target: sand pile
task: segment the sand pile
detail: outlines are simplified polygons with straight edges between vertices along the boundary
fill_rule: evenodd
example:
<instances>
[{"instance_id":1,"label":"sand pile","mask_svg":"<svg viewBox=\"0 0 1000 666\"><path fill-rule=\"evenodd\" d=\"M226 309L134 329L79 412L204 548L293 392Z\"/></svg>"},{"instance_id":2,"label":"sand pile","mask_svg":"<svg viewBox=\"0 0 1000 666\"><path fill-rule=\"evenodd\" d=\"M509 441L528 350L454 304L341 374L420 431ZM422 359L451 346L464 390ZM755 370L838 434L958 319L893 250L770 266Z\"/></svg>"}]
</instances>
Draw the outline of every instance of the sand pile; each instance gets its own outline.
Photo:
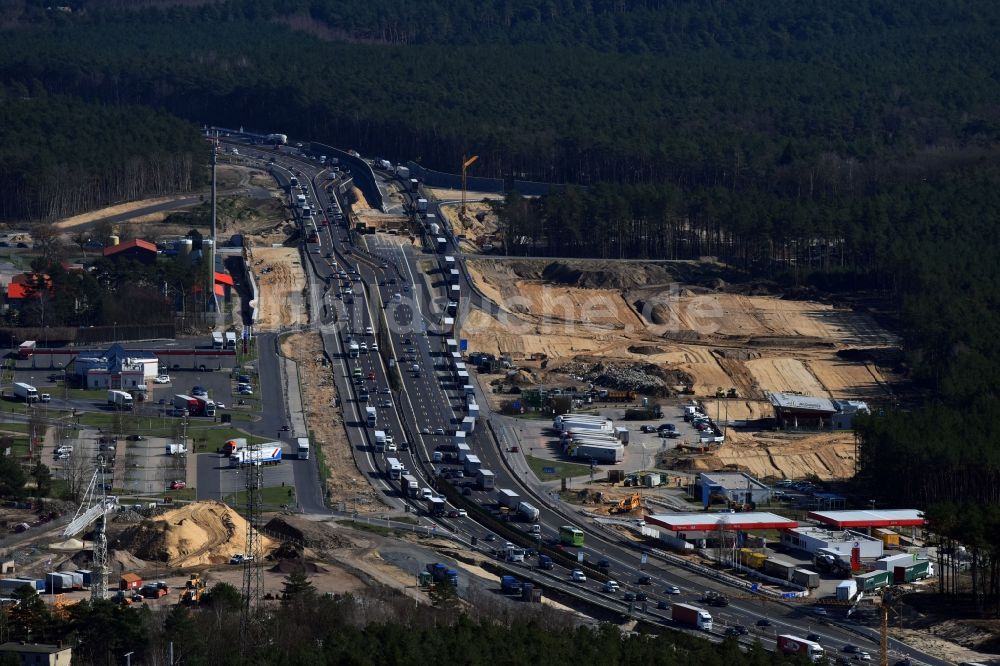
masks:
<instances>
[{"instance_id":1,"label":"sand pile","mask_svg":"<svg viewBox=\"0 0 1000 666\"><path fill-rule=\"evenodd\" d=\"M203 501L184 506L143 522L122 532L114 545L115 548L126 550L145 560L164 562L169 566L176 567L224 563L235 553L244 553L247 549L246 539L247 523L240 515L224 504L214 501ZM270 539L263 538L264 550L269 551L272 546Z\"/></svg>"},{"instance_id":2,"label":"sand pile","mask_svg":"<svg viewBox=\"0 0 1000 666\"><path fill-rule=\"evenodd\" d=\"M288 515L279 515L271 519L262 530L273 536L286 538L302 547L318 549L330 549L354 546L353 541L338 533L328 525ZM274 554L276 558L283 558L284 548Z\"/></svg>"}]
</instances>

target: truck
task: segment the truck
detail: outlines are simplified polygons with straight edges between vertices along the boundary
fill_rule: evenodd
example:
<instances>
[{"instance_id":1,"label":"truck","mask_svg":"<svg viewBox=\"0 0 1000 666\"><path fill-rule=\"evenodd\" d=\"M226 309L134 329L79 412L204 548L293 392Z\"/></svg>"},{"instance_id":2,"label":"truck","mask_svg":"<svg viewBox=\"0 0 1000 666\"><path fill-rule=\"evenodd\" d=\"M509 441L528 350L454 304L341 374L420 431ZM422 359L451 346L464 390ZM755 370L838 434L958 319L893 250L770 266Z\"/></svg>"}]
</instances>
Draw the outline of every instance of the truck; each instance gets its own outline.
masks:
<instances>
[{"instance_id":1,"label":"truck","mask_svg":"<svg viewBox=\"0 0 1000 666\"><path fill-rule=\"evenodd\" d=\"M222 448L222 453L225 455L230 456L239 451L247 448L247 442L246 438L235 438L226 441Z\"/></svg>"},{"instance_id":2,"label":"truck","mask_svg":"<svg viewBox=\"0 0 1000 666\"><path fill-rule=\"evenodd\" d=\"M165 445L165 455L172 455L187 454L187 449L183 444L172 443Z\"/></svg>"},{"instance_id":3,"label":"truck","mask_svg":"<svg viewBox=\"0 0 1000 666\"><path fill-rule=\"evenodd\" d=\"M301 460L305 460L309 459L310 447L310 442L308 438L297 438L296 442L297 446L297 459Z\"/></svg>"},{"instance_id":4,"label":"truck","mask_svg":"<svg viewBox=\"0 0 1000 666\"><path fill-rule=\"evenodd\" d=\"M442 253L446 251L447 247L447 239L439 235L436 239L436 248L438 253Z\"/></svg>"},{"instance_id":5,"label":"truck","mask_svg":"<svg viewBox=\"0 0 1000 666\"><path fill-rule=\"evenodd\" d=\"M386 433L381 430L376 430L374 433L374 445L375 451L380 452L385 451L386 439Z\"/></svg>"},{"instance_id":6,"label":"truck","mask_svg":"<svg viewBox=\"0 0 1000 666\"><path fill-rule=\"evenodd\" d=\"M230 467L236 467L247 465L270 465L279 464L282 459L282 450L279 442L273 442L272 443L261 445L259 448L247 449L238 452L230 457Z\"/></svg>"},{"instance_id":7,"label":"truck","mask_svg":"<svg viewBox=\"0 0 1000 666\"><path fill-rule=\"evenodd\" d=\"M464 432L470 433L475 431L476 418L471 416L465 416L460 425L460 429Z\"/></svg>"},{"instance_id":8,"label":"truck","mask_svg":"<svg viewBox=\"0 0 1000 666\"><path fill-rule=\"evenodd\" d=\"M689 604L681 603L674 603L671 608L671 617L674 622L678 624L708 632L712 631L713 623L712 616L705 610Z\"/></svg>"},{"instance_id":9,"label":"truck","mask_svg":"<svg viewBox=\"0 0 1000 666\"><path fill-rule=\"evenodd\" d=\"M893 576L894 572L888 571L878 570L854 576L859 591L866 593L871 592L886 586L893 582Z\"/></svg>"},{"instance_id":10,"label":"truck","mask_svg":"<svg viewBox=\"0 0 1000 666\"><path fill-rule=\"evenodd\" d=\"M195 416L201 415L201 402L196 398L183 394L178 394L174 396L173 405L176 410L187 410L188 415Z\"/></svg>"},{"instance_id":11,"label":"truck","mask_svg":"<svg viewBox=\"0 0 1000 666\"><path fill-rule=\"evenodd\" d=\"M409 474L405 474L400 477L400 486L401 494L407 497L414 498L418 496L419 492L419 486L416 478Z\"/></svg>"},{"instance_id":12,"label":"truck","mask_svg":"<svg viewBox=\"0 0 1000 666\"><path fill-rule=\"evenodd\" d=\"M440 228L439 224L435 223L431 223L428 225L428 229L431 235L437 237L440 233Z\"/></svg>"},{"instance_id":13,"label":"truck","mask_svg":"<svg viewBox=\"0 0 1000 666\"><path fill-rule=\"evenodd\" d=\"M27 359L32 357L36 350L37 346L37 341L23 341L18 347L18 357L21 359Z\"/></svg>"},{"instance_id":14,"label":"truck","mask_svg":"<svg viewBox=\"0 0 1000 666\"><path fill-rule=\"evenodd\" d=\"M134 403L133 397L129 393L124 391L111 389L107 393L107 404L115 409L132 410Z\"/></svg>"},{"instance_id":15,"label":"truck","mask_svg":"<svg viewBox=\"0 0 1000 666\"><path fill-rule=\"evenodd\" d=\"M375 428L377 424L377 412L375 406L366 406L366 421L367 427Z\"/></svg>"},{"instance_id":16,"label":"truck","mask_svg":"<svg viewBox=\"0 0 1000 666\"><path fill-rule=\"evenodd\" d=\"M224 341L222 332L217 331L212 332L212 345L213 349L223 349L224 345Z\"/></svg>"},{"instance_id":17,"label":"truck","mask_svg":"<svg viewBox=\"0 0 1000 666\"><path fill-rule=\"evenodd\" d=\"M792 575L792 582L812 590L820 586L820 577L818 573L805 569L798 568L793 570Z\"/></svg>"},{"instance_id":18,"label":"truck","mask_svg":"<svg viewBox=\"0 0 1000 666\"><path fill-rule=\"evenodd\" d=\"M481 462L477 455L467 455L463 464L465 474L471 476L481 469Z\"/></svg>"},{"instance_id":19,"label":"truck","mask_svg":"<svg viewBox=\"0 0 1000 666\"><path fill-rule=\"evenodd\" d=\"M423 198L418 198L416 201L416 206L418 213L426 213L428 208L428 201Z\"/></svg>"},{"instance_id":20,"label":"truck","mask_svg":"<svg viewBox=\"0 0 1000 666\"><path fill-rule=\"evenodd\" d=\"M572 419L562 419L561 426L557 426L556 429L563 432L573 431L574 432L582 432L586 431L599 433L614 436L615 432L612 420L604 419L599 421L591 420L584 420L577 418Z\"/></svg>"},{"instance_id":21,"label":"truck","mask_svg":"<svg viewBox=\"0 0 1000 666\"><path fill-rule=\"evenodd\" d=\"M458 586L458 574L456 570L450 568L446 565L442 563L428 563L425 567L426 571L431 574L433 580L439 582L446 581L454 586Z\"/></svg>"},{"instance_id":22,"label":"truck","mask_svg":"<svg viewBox=\"0 0 1000 666\"><path fill-rule=\"evenodd\" d=\"M893 579L895 583L910 583L933 575L933 570L929 561L925 560L920 560L907 565L895 566L893 570Z\"/></svg>"},{"instance_id":23,"label":"truck","mask_svg":"<svg viewBox=\"0 0 1000 666\"><path fill-rule=\"evenodd\" d=\"M297 194L295 197L295 206L300 209L304 208L307 202L306 198L304 194Z\"/></svg>"},{"instance_id":24,"label":"truck","mask_svg":"<svg viewBox=\"0 0 1000 666\"><path fill-rule=\"evenodd\" d=\"M476 484L479 489L485 491L492 490L495 486L495 476L492 471L483 469L477 470L476 479Z\"/></svg>"},{"instance_id":25,"label":"truck","mask_svg":"<svg viewBox=\"0 0 1000 666\"><path fill-rule=\"evenodd\" d=\"M538 520L540 512L536 507L526 502L519 502L516 509L518 515L524 520L530 522L535 522Z\"/></svg>"},{"instance_id":26,"label":"truck","mask_svg":"<svg viewBox=\"0 0 1000 666\"><path fill-rule=\"evenodd\" d=\"M206 397L197 397L196 399L199 403L200 413L207 417L214 417L216 414L216 404L210 399Z\"/></svg>"},{"instance_id":27,"label":"truck","mask_svg":"<svg viewBox=\"0 0 1000 666\"><path fill-rule=\"evenodd\" d=\"M776 558L768 557L764 564L763 572L767 575L785 581L791 581L793 573L798 566L794 563L782 560Z\"/></svg>"},{"instance_id":28,"label":"truck","mask_svg":"<svg viewBox=\"0 0 1000 666\"><path fill-rule=\"evenodd\" d=\"M419 189L419 182L417 178L412 178L409 180L410 190L412 192L417 192Z\"/></svg>"},{"instance_id":29,"label":"truck","mask_svg":"<svg viewBox=\"0 0 1000 666\"><path fill-rule=\"evenodd\" d=\"M601 424L609 420L601 415L570 413L555 416L553 423L553 429L557 431L563 431L571 429L564 422L571 421L587 422Z\"/></svg>"},{"instance_id":30,"label":"truck","mask_svg":"<svg viewBox=\"0 0 1000 666\"><path fill-rule=\"evenodd\" d=\"M36 388L28 384L19 382L13 385L15 398L16 397L27 403L33 403L39 401L39 394Z\"/></svg>"},{"instance_id":31,"label":"truck","mask_svg":"<svg viewBox=\"0 0 1000 666\"><path fill-rule=\"evenodd\" d=\"M347 354L348 358L358 358L360 353L360 347L358 342L352 340L348 344L347 350Z\"/></svg>"},{"instance_id":32,"label":"truck","mask_svg":"<svg viewBox=\"0 0 1000 666\"><path fill-rule=\"evenodd\" d=\"M409 179L410 171L408 167L400 166L396 166L396 176L405 181Z\"/></svg>"},{"instance_id":33,"label":"truck","mask_svg":"<svg viewBox=\"0 0 1000 666\"><path fill-rule=\"evenodd\" d=\"M501 592L504 594L520 594L523 586L521 581L516 577L509 575L505 575L501 577Z\"/></svg>"},{"instance_id":34,"label":"truck","mask_svg":"<svg viewBox=\"0 0 1000 666\"><path fill-rule=\"evenodd\" d=\"M265 139L267 143L275 145L283 145L287 144L287 135L278 133L274 133L266 135Z\"/></svg>"},{"instance_id":35,"label":"truck","mask_svg":"<svg viewBox=\"0 0 1000 666\"><path fill-rule=\"evenodd\" d=\"M805 655L810 661L815 662L821 661L825 655L824 650L821 645L813 641L787 634L777 636L776 648L779 653L790 655Z\"/></svg>"},{"instance_id":36,"label":"truck","mask_svg":"<svg viewBox=\"0 0 1000 666\"><path fill-rule=\"evenodd\" d=\"M225 349L230 350L235 350L237 346L237 339L235 331L227 331L225 334Z\"/></svg>"},{"instance_id":37,"label":"truck","mask_svg":"<svg viewBox=\"0 0 1000 666\"><path fill-rule=\"evenodd\" d=\"M504 488L497 489L497 501L500 506L510 509L516 508L520 500L516 492L512 490Z\"/></svg>"},{"instance_id":38,"label":"truck","mask_svg":"<svg viewBox=\"0 0 1000 666\"><path fill-rule=\"evenodd\" d=\"M444 499L440 497L432 496L426 500L427 513L431 516L441 516L445 515L445 511L446 503Z\"/></svg>"},{"instance_id":39,"label":"truck","mask_svg":"<svg viewBox=\"0 0 1000 666\"><path fill-rule=\"evenodd\" d=\"M620 443L616 446L607 446L599 444L581 443L573 442L571 456L578 458L588 459L600 464L616 464L622 462L624 454L624 448Z\"/></svg>"}]
</instances>

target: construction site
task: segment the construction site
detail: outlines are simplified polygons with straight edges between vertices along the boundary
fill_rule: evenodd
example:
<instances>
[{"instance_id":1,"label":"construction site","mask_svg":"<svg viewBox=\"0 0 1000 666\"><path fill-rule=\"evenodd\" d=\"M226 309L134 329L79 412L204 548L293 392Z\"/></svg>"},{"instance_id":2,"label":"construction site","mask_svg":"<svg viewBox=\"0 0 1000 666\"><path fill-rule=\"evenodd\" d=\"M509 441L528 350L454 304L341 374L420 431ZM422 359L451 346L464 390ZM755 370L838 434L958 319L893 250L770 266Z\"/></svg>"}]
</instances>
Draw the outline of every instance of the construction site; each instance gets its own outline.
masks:
<instances>
[{"instance_id":1,"label":"construction site","mask_svg":"<svg viewBox=\"0 0 1000 666\"><path fill-rule=\"evenodd\" d=\"M732 425L724 443L702 454L687 456L684 465L697 470L736 466L761 477L837 479L851 477L855 470L855 442L850 432L777 432L754 430L751 425L774 415L768 394L776 392L843 400L863 400L875 405L894 402L899 378L895 371L899 340L879 325L872 313L816 299L786 298L772 285L728 283L726 269L712 262L623 262L586 260L495 259L479 258L466 261L477 288L498 307L491 313L471 309L461 330L471 349L509 359L513 368L482 379L507 387L491 397L498 403L509 399L509 385L563 387L599 375L605 389L628 389L653 400L696 399L713 419Z\"/></svg>"}]
</instances>

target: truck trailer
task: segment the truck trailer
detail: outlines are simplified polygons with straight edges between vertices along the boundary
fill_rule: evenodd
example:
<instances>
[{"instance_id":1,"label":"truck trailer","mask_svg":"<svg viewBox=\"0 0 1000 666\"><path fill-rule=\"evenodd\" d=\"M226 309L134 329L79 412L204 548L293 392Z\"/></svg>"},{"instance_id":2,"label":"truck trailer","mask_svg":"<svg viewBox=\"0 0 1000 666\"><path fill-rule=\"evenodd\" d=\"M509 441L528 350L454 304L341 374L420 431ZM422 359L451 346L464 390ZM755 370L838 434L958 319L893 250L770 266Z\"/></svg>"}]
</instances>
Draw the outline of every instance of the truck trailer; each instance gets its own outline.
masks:
<instances>
[{"instance_id":1,"label":"truck trailer","mask_svg":"<svg viewBox=\"0 0 1000 666\"><path fill-rule=\"evenodd\" d=\"M414 498L419 495L419 484L414 476L407 474L403 474L400 478L400 489L402 494L407 497Z\"/></svg>"},{"instance_id":2,"label":"truck trailer","mask_svg":"<svg viewBox=\"0 0 1000 666\"><path fill-rule=\"evenodd\" d=\"M599 444L583 443L574 442L571 446L571 455L576 458L590 459L599 464L616 464L622 462L624 454L624 448L621 444L609 446Z\"/></svg>"},{"instance_id":3,"label":"truck trailer","mask_svg":"<svg viewBox=\"0 0 1000 666\"><path fill-rule=\"evenodd\" d=\"M495 486L495 476L492 471L484 469L477 470L476 479L476 484L479 489L485 491L492 490Z\"/></svg>"},{"instance_id":4,"label":"truck trailer","mask_svg":"<svg viewBox=\"0 0 1000 666\"><path fill-rule=\"evenodd\" d=\"M500 506L510 509L515 509L520 501L518 494L512 490L504 488L497 489L497 501Z\"/></svg>"},{"instance_id":5,"label":"truck trailer","mask_svg":"<svg viewBox=\"0 0 1000 666\"><path fill-rule=\"evenodd\" d=\"M201 404L199 400L188 395L182 394L176 394L173 399L173 405L176 410L187 410L187 414L193 416L201 415Z\"/></svg>"},{"instance_id":6,"label":"truck trailer","mask_svg":"<svg viewBox=\"0 0 1000 666\"><path fill-rule=\"evenodd\" d=\"M671 616L674 622L689 627L708 632L712 632L713 622L711 615L705 610L689 604L679 603L672 604Z\"/></svg>"},{"instance_id":7,"label":"truck trailer","mask_svg":"<svg viewBox=\"0 0 1000 666\"><path fill-rule=\"evenodd\" d=\"M528 522L536 522L538 519L540 514L539 509L526 502L519 502L517 506L516 510L519 517Z\"/></svg>"},{"instance_id":8,"label":"truck trailer","mask_svg":"<svg viewBox=\"0 0 1000 666\"><path fill-rule=\"evenodd\" d=\"M815 662L821 661L825 655L824 650L820 644L806 639L787 634L777 636L777 651L783 654L794 655L805 655L810 661Z\"/></svg>"},{"instance_id":9,"label":"truck trailer","mask_svg":"<svg viewBox=\"0 0 1000 666\"><path fill-rule=\"evenodd\" d=\"M133 409L134 403L132 395L124 391L111 389L107 393L107 401L108 405L116 409L130 410Z\"/></svg>"},{"instance_id":10,"label":"truck trailer","mask_svg":"<svg viewBox=\"0 0 1000 666\"><path fill-rule=\"evenodd\" d=\"M261 445L260 448L246 449L238 452L230 457L230 467L236 467L250 465L272 465L279 464L282 459L282 450L279 442L273 442L272 443Z\"/></svg>"},{"instance_id":11,"label":"truck trailer","mask_svg":"<svg viewBox=\"0 0 1000 666\"><path fill-rule=\"evenodd\" d=\"M371 406L366 406L366 425L372 428L376 427L377 423L377 412L375 407Z\"/></svg>"},{"instance_id":12,"label":"truck trailer","mask_svg":"<svg viewBox=\"0 0 1000 666\"><path fill-rule=\"evenodd\" d=\"M15 397L27 403L33 403L39 401L39 395L37 389L33 386L26 383L19 383L21 382L13 384L14 393Z\"/></svg>"}]
</instances>

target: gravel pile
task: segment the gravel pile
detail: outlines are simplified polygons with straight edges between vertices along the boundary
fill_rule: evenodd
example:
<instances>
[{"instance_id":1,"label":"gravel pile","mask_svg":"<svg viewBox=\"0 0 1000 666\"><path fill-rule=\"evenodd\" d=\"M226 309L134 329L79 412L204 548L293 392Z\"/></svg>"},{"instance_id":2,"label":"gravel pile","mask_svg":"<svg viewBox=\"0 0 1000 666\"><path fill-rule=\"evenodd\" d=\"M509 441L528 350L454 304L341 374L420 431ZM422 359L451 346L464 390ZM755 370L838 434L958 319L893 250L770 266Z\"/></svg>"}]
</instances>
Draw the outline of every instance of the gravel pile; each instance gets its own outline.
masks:
<instances>
[{"instance_id":1,"label":"gravel pile","mask_svg":"<svg viewBox=\"0 0 1000 666\"><path fill-rule=\"evenodd\" d=\"M626 390L657 397L668 397L675 394L675 386L690 383L690 378L680 371L663 369L653 364L643 363L632 364L599 362L595 363L575 362L563 366L561 370L602 387L615 390Z\"/></svg>"},{"instance_id":2,"label":"gravel pile","mask_svg":"<svg viewBox=\"0 0 1000 666\"><path fill-rule=\"evenodd\" d=\"M113 522L120 523L139 523L144 520L144 516L138 512L132 509L129 509L117 512L113 517Z\"/></svg>"}]
</instances>

